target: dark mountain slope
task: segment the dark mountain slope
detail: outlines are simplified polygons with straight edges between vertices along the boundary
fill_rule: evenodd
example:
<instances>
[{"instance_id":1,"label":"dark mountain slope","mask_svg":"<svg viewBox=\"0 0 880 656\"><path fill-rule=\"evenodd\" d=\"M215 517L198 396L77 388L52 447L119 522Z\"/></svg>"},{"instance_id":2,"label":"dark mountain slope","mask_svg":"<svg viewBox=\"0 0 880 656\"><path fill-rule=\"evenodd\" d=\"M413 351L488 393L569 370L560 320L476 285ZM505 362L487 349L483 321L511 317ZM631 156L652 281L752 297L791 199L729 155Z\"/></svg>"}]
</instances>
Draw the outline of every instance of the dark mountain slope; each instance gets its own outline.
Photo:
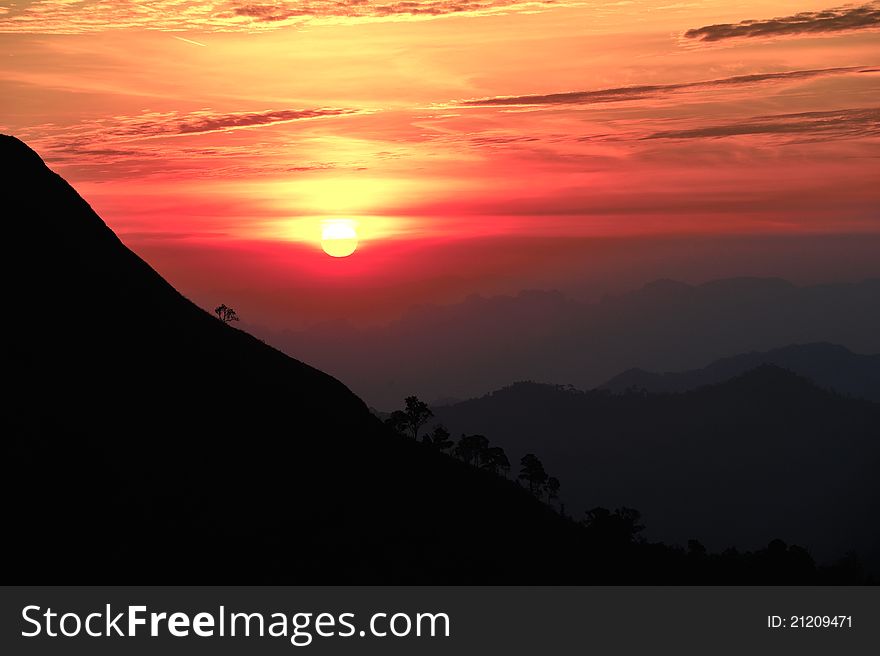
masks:
<instances>
[{"instance_id":1,"label":"dark mountain slope","mask_svg":"<svg viewBox=\"0 0 880 656\"><path fill-rule=\"evenodd\" d=\"M17 139L0 136L0 160L3 172L5 302L10 312L3 371L11 388L2 418L4 428L6 581L115 583L396 582L459 582L558 581L575 576L574 527L511 483L478 472L412 442L390 436L359 399L336 380L213 318L185 299L117 239L77 193Z\"/></svg>"},{"instance_id":2,"label":"dark mountain slope","mask_svg":"<svg viewBox=\"0 0 880 656\"><path fill-rule=\"evenodd\" d=\"M880 355L862 355L853 353L844 347L827 343L799 344L764 352L751 352L718 360L701 369L681 372L653 373L639 369L630 369L616 376L600 387L619 394L630 389L638 389L656 393L669 393L680 392L725 381L764 364L772 364L789 370L811 380L821 387L833 390L845 395L880 402Z\"/></svg>"},{"instance_id":3,"label":"dark mountain slope","mask_svg":"<svg viewBox=\"0 0 880 656\"><path fill-rule=\"evenodd\" d=\"M650 537L681 544L698 537L714 550L730 546L753 548L776 536L807 546L820 561L835 557L854 548L880 572L880 484L875 473L880 465L880 404L841 397L787 371L767 365L724 383L676 395L628 394L614 395L606 391L581 392L555 386L521 383L463 403L434 409L437 416L453 432L481 433L508 451L512 461L531 451L543 460L548 472L562 480L562 497L575 517L592 506L634 506L643 512Z\"/></svg>"}]
</instances>

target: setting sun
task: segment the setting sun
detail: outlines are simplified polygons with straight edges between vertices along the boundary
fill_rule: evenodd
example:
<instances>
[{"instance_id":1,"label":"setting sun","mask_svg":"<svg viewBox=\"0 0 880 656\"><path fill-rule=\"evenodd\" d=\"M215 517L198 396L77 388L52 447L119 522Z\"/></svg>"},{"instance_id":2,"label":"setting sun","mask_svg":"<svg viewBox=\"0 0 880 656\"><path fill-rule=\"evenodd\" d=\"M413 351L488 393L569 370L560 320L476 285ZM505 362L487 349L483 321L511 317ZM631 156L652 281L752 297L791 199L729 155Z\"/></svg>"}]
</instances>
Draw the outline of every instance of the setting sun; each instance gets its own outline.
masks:
<instances>
[{"instance_id":1,"label":"setting sun","mask_svg":"<svg viewBox=\"0 0 880 656\"><path fill-rule=\"evenodd\" d=\"M321 242L324 252L333 257L341 258L349 256L354 253L358 245L358 238L355 221L348 219L334 219L322 221L322 231Z\"/></svg>"}]
</instances>

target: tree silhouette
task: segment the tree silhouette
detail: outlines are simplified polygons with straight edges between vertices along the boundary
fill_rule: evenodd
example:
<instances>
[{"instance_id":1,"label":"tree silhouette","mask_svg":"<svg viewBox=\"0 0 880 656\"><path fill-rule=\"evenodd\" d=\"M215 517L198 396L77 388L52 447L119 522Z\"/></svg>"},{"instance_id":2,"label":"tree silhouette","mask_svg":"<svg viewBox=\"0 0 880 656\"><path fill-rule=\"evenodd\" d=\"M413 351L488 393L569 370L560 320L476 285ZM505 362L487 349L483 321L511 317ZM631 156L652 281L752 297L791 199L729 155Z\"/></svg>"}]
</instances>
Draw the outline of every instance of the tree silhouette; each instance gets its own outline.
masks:
<instances>
[{"instance_id":1,"label":"tree silhouette","mask_svg":"<svg viewBox=\"0 0 880 656\"><path fill-rule=\"evenodd\" d=\"M707 549L699 540L693 539L689 539L687 543L687 553L689 558L693 560L698 560L705 559L707 555Z\"/></svg>"},{"instance_id":2,"label":"tree silhouette","mask_svg":"<svg viewBox=\"0 0 880 656\"><path fill-rule=\"evenodd\" d=\"M481 450L478 456L480 468L490 471L496 474L503 472L506 475L510 468L510 462L502 447L488 447Z\"/></svg>"},{"instance_id":3,"label":"tree silhouette","mask_svg":"<svg viewBox=\"0 0 880 656\"><path fill-rule=\"evenodd\" d=\"M405 408L402 410L395 410L384 422L401 436L408 436L414 439L418 439L419 432L421 428L433 415L428 405L420 400L415 396L408 396L405 400Z\"/></svg>"},{"instance_id":4,"label":"tree silhouette","mask_svg":"<svg viewBox=\"0 0 880 656\"><path fill-rule=\"evenodd\" d=\"M219 305L221 306L216 307L214 311L223 323L229 323L233 321L239 321L239 318L234 309L223 304Z\"/></svg>"},{"instance_id":5,"label":"tree silhouette","mask_svg":"<svg viewBox=\"0 0 880 656\"><path fill-rule=\"evenodd\" d=\"M433 413L425 402L421 401L415 396L410 396L405 398L405 407L404 411L409 432L413 439L418 439L418 435L421 428L433 415Z\"/></svg>"},{"instance_id":6,"label":"tree silhouette","mask_svg":"<svg viewBox=\"0 0 880 656\"><path fill-rule=\"evenodd\" d=\"M423 437L422 442L442 452L448 451L455 443L450 439L450 433L442 424L438 424L434 429L432 433Z\"/></svg>"},{"instance_id":7,"label":"tree silhouette","mask_svg":"<svg viewBox=\"0 0 880 656\"><path fill-rule=\"evenodd\" d=\"M548 477L541 462L534 454L528 453L521 460L521 470L519 476L520 479L527 481L530 491L534 494L539 495Z\"/></svg>"},{"instance_id":8,"label":"tree silhouette","mask_svg":"<svg viewBox=\"0 0 880 656\"><path fill-rule=\"evenodd\" d=\"M408 418L405 412L401 410L394 410L385 421L384 423L392 429L397 434L402 437L405 437L409 435L409 431Z\"/></svg>"},{"instance_id":9,"label":"tree silhouette","mask_svg":"<svg viewBox=\"0 0 880 656\"><path fill-rule=\"evenodd\" d=\"M485 436L479 435L462 435L454 449L452 454L465 462L476 467L480 465L480 456L482 452L488 448L489 441Z\"/></svg>"},{"instance_id":10,"label":"tree silhouette","mask_svg":"<svg viewBox=\"0 0 880 656\"><path fill-rule=\"evenodd\" d=\"M555 477L551 476L547 480L545 487L548 496L548 500L553 501L558 500L559 496L559 490L561 485L559 479Z\"/></svg>"},{"instance_id":11,"label":"tree silhouette","mask_svg":"<svg viewBox=\"0 0 880 656\"><path fill-rule=\"evenodd\" d=\"M621 547L636 542L637 534L644 530L644 525L640 524L641 514L638 510L625 507L616 509L613 513L602 507L597 507L587 511L583 524L598 544L611 548Z\"/></svg>"}]
</instances>

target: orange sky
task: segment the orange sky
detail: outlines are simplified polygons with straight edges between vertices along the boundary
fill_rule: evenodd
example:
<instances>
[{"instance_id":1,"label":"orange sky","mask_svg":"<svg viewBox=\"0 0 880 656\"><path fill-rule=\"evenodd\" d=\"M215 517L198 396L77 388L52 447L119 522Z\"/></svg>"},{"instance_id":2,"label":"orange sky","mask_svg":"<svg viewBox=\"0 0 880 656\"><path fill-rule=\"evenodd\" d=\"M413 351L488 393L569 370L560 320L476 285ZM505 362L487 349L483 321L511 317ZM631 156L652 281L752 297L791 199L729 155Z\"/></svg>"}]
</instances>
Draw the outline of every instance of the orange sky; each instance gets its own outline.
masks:
<instances>
[{"instance_id":1,"label":"orange sky","mask_svg":"<svg viewBox=\"0 0 880 656\"><path fill-rule=\"evenodd\" d=\"M874 239L880 232L880 138L880 2L839 7L824 2L624 0L617 2L519 2L514 0L191 2L181 0L80 2L59 0L0 4L0 130L23 138L78 189L125 241L196 302L233 304L245 318L284 326L330 317L385 318L414 303L532 287L602 287L596 276L621 276L624 266L656 261L643 275L794 275L805 266L792 242L775 253L742 252L737 266L712 267L724 245L705 251L703 267L662 267L666 254L683 262L687 236L696 244L726 236L805 239L834 233ZM342 261L320 251L320 221L329 217L354 217L362 240L356 253ZM868 252L839 250L818 262L831 275L880 275ZM604 260L602 243L617 253L628 238L634 249L600 271L590 264Z\"/></svg>"}]
</instances>

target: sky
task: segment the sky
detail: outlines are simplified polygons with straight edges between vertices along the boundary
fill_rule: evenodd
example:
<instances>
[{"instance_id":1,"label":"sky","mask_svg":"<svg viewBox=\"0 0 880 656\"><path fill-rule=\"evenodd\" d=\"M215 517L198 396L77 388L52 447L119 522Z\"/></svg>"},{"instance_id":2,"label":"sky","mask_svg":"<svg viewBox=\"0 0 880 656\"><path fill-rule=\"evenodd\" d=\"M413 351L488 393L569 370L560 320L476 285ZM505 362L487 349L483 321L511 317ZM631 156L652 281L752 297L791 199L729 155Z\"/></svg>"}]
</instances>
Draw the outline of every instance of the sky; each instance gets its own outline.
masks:
<instances>
[{"instance_id":1,"label":"sky","mask_svg":"<svg viewBox=\"0 0 880 656\"><path fill-rule=\"evenodd\" d=\"M509 293L528 288L559 289L582 296L636 286L658 276L696 281L732 275L776 275L807 282L880 276L880 2L841 5L820 1L537 0L296 0L272 2L0 0L0 131L22 138L77 189L123 240L185 294L206 308L225 302L251 322L283 329L331 319L385 321L420 303L452 303L472 294ZM350 222L359 240L353 255L334 259L321 250L326 222Z\"/></svg>"}]
</instances>

